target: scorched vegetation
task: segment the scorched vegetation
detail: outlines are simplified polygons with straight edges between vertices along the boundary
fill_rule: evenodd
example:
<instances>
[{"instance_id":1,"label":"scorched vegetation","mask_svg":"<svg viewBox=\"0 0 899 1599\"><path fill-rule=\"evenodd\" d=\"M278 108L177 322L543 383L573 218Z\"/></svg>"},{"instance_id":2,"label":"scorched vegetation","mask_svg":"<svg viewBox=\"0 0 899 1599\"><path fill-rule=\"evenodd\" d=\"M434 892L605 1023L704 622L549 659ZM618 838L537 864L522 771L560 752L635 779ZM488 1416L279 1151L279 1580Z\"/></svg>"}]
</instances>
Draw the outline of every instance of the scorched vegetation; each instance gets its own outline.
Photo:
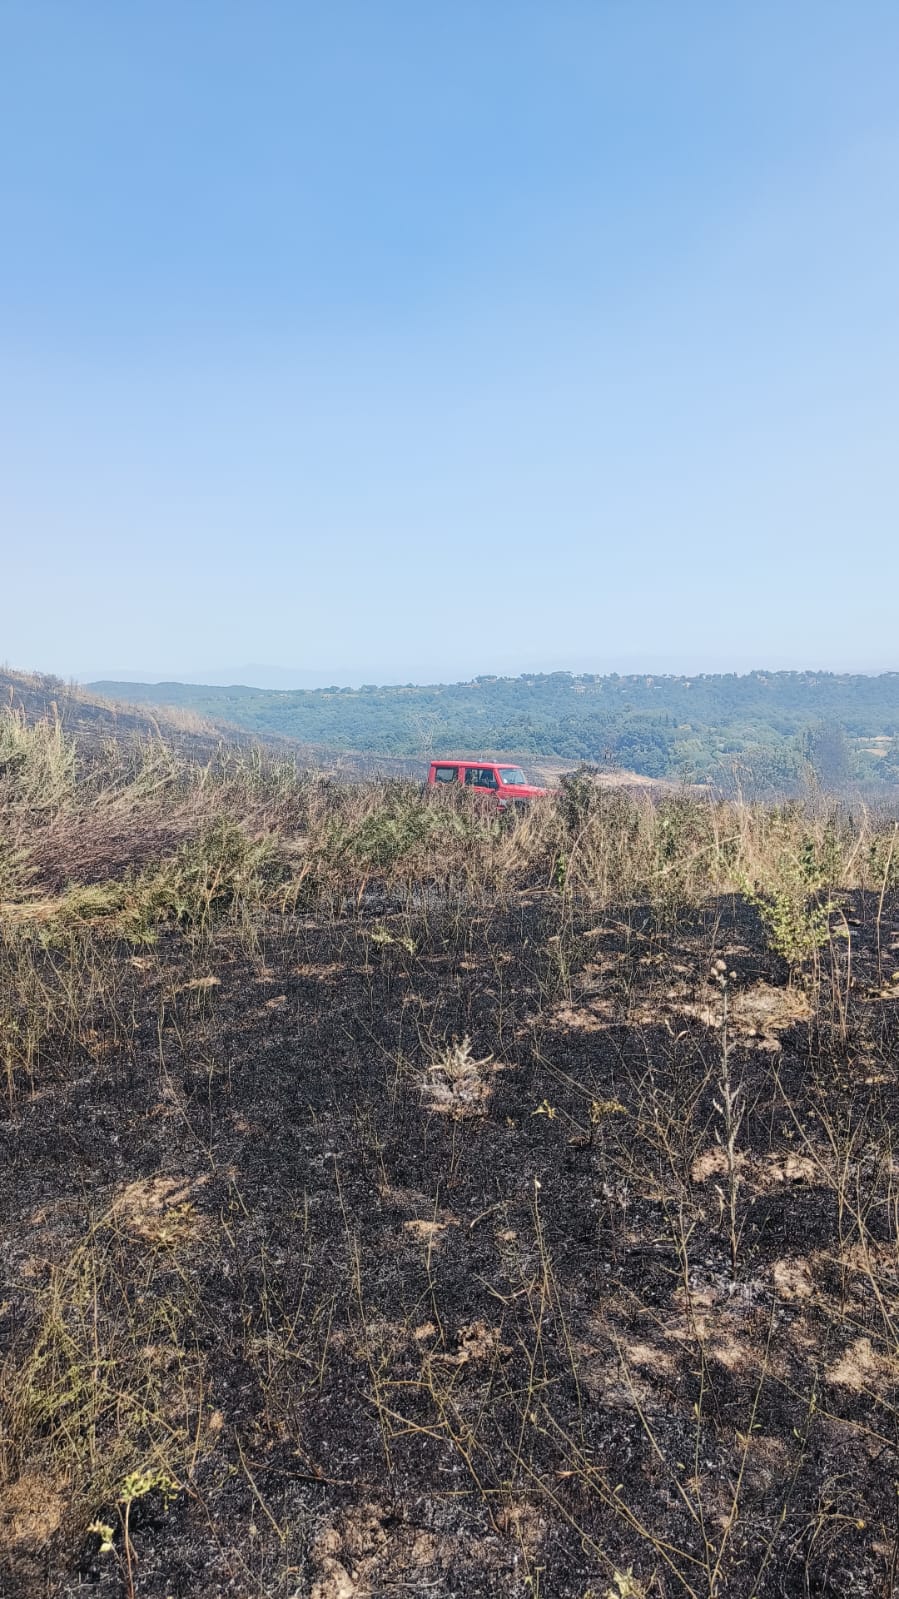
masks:
<instances>
[{"instance_id":1,"label":"scorched vegetation","mask_svg":"<svg viewBox=\"0 0 899 1599\"><path fill-rule=\"evenodd\" d=\"M893 1595L899 1576L899 838L890 817L623 795L576 774L553 800L509 819L407 783L344 787L243 749L195 763L157 738L78 750L56 724L8 714L0 727L0 1243L0 1588L9 1596L382 1596L610 1599L641 1596Z\"/></svg>"}]
</instances>

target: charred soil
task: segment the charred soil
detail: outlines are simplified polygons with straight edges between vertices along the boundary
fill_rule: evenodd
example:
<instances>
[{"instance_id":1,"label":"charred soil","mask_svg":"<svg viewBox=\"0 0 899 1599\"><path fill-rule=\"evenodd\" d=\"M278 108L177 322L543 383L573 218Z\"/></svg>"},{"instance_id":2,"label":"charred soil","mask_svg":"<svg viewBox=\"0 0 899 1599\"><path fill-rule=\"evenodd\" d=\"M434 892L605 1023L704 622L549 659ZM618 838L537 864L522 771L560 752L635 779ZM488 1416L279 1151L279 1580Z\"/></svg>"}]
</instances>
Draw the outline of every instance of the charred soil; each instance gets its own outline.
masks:
<instances>
[{"instance_id":1,"label":"charred soil","mask_svg":"<svg viewBox=\"0 0 899 1599\"><path fill-rule=\"evenodd\" d=\"M306 794L276 772L266 787L162 778L153 764L99 796L62 786L53 814L35 813L22 772L48 751L20 752L8 778L9 887L0 914L0 1590L6 1599L214 1599L218 1596L608 1599L895 1594L899 1572L899 901L892 873L895 832L871 839L796 816L750 817L685 799L666 811L567 789L556 810L502 829L409 791ZM762 859L760 839L783 866L778 892L714 888L722 860L736 878ZM867 852L869 884L806 893L827 852L836 875ZM146 821L176 816L172 856L149 871ZM246 826L209 818L240 801ZM126 870L126 817L133 817L133 870Z\"/></svg>"},{"instance_id":2,"label":"charred soil","mask_svg":"<svg viewBox=\"0 0 899 1599\"><path fill-rule=\"evenodd\" d=\"M488 1595L892 1593L896 1563L899 1265L896 1240L897 1002L880 993L870 900L855 896L849 1015L787 985L787 971L766 951L755 912L733 899L709 904L672 931L637 909L593 924L534 889L493 907L465 900L412 911L371 895L342 916L270 915L248 940L232 932L204 942L170 931L149 954L117 946L113 974L85 1006L76 1044L61 1038L6 1105L2 1126L5 1485L0 1494L4 1594L311 1594L321 1599L380 1594ZM743 1117L729 1158L720 1091L724 991L714 963L726 964L730 1070L739 1081ZM734 1183L737 1237L730 1250L729 1184Z\"/></svg>"}]
</instances>

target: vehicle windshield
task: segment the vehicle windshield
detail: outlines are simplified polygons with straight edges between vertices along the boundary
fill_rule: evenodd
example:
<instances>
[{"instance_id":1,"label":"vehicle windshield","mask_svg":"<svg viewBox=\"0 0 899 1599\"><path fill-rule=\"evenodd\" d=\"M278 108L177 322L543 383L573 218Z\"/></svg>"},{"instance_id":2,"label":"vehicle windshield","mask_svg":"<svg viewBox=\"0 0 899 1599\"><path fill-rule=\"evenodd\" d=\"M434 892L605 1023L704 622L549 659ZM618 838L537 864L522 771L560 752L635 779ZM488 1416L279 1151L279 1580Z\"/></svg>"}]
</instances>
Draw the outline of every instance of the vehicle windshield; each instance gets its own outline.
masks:
<instances>
[{"instance_id":1,"label":"vehicle windshield","mask_svg":"<svg viewBox=\"0 0 899 1599\"><path fill-rule=\"evenodd\" d=\"M504 785L517 786L527 786L527 780L522 770L517 767L498 767L501 780Z\"/></svg>"}]
</instances>

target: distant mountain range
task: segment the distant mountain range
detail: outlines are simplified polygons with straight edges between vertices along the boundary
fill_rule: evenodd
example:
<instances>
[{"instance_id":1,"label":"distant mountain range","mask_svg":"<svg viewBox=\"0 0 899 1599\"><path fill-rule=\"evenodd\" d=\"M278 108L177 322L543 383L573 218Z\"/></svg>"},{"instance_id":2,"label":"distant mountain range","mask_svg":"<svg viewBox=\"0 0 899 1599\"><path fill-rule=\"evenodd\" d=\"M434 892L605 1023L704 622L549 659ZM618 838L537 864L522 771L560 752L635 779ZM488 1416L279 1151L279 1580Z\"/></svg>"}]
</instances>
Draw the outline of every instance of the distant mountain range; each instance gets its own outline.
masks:
<instances>
[{"instance_id":1,"label":"distant mountain range","mask_svg":"<svg viewBox=\"0 0 899 1599\"><path fill-rule=\"evenodd\" d=\"M188 686L209 687L227 687L235 685L260 689L285 690L311 690L336 686L346 687L359 686L366 674L346 669L304 670L250 664L244 666L209 669L201 671L167 674L166 681ZM82 675L78 678L90 686L92 680L128 685L151 686L151 680L163 674L125 670L106 670Z\"/></svg>"}]
</instances>

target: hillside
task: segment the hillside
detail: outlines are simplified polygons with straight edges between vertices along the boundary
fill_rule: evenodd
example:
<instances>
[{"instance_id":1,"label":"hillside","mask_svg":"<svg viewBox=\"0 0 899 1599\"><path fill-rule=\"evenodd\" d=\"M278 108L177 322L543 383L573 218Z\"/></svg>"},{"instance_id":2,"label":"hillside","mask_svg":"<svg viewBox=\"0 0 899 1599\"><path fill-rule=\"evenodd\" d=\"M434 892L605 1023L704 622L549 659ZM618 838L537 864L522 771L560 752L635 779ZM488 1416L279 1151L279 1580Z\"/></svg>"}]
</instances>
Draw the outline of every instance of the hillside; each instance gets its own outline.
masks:
<instances>
[{"instance_id":1,"label":"hillside","mask_svg":"<svg viewBox=\"0 0 899 1599\"><path fill-rule=\"evenodd\" d=\"M479 678L469 683L302 691L272 691L163 683L155 685L99 683L92 690L127 703L177 706L252 731L342 749L398 756L440 752L512 751L631 769L647 776L727 783L737 774L761 788L789 788L809 765L830 786L850 781L899 784L899 672L873 676L841 674L757 672L693 677L532 675L515 678Z\"/></svg>"},{"instance_id":2,"label":"hillside","mask_svg":"<svg viewBox=\"0 0 899 1599\"><path fill-rule=\"evenodd\" d=\"M205 719L192 712L175 708L167 711L148 701L144 704L125 704L103 697L95 691L48 674L15 671L4 667L0 672L0 705L21 715L29 725L46 718L54 719L67 735L77 736L82 752L107 739L164 737L171 747L213 747L223 740L236 740L242 744L250 742L244 731Z\"/></svg>"},{"instance_id":3,"label":"hillside","mask_svg":"<svg viewBox=\"0 0 899 1599\"><path fill-rule=\"evenodd\" d=\"M866 811L749 806L678 793L655 801L572 778L528 815L500 820L472 800L401 783L341 785L254 750L225 749L204 766L155 741L85 761L54 719L29 725L0 710L0 1472L0 1587L5 1599L227 1599L387 1599L801 1599L890 1593L895 1575L899 1289L899 834Z\"/></svg>"},{"instance_id":4,"label":"hillside","mask_svg":"<svg viewBox=\"0 0 899 1599\"><path fill-rule=\"evenodd\" d=\"M217 715L202 713L173 699L167 703L158 703L151 697L131 703L101 693L99 686L89 687L67 682L50 674L0 669L0 708L15 713L27 727L48 719L68 738L75 739L81 762L92 760L109 740L121 749L128 745L139 746L148 740L162 743L168 751L191 760L207 761L224 747L238 751L259 750L286 758L301 768L309 768L360 780L380 774L398 777L420 774L421 761L372 755L339 748L305 744L287 735L247 729Z\"/></svg>"}]
</instances>

